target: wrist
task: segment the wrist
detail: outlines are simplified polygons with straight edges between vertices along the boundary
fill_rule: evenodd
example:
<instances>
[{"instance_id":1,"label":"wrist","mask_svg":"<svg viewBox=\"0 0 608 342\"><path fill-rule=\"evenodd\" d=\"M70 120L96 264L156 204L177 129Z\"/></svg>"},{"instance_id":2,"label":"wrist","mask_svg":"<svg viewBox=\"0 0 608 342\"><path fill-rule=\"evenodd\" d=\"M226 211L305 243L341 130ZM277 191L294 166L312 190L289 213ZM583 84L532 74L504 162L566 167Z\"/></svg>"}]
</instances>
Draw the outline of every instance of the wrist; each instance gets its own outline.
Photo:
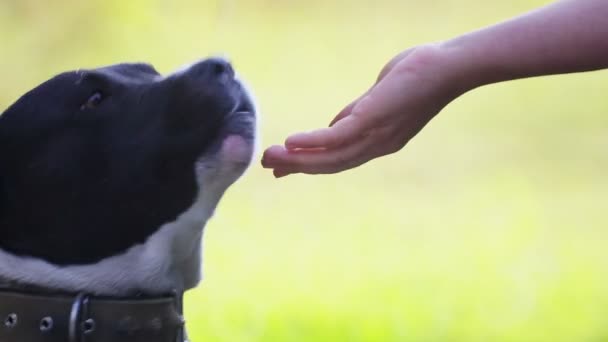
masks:
<instances>
[{"instance_id":1,"label":"wrist","mask_svg":"<svg viewBox=\"0 0 608 342\"><path fill-rule=\"evenodd\" d=\"M472 63L465 58L465 54L457 47L447 46L443 43L435 43L422 45L406 51L407 55L400 62L395 65L393 69L398 72L402 72L412 75L419 80L418 84L424 88L424 84L429 84L436 99L445 99L445 104L465 93L481 85L483 81L475 74L476 69L471 67Z\"/></svg>"},{"instance_id":2,"label":"wrist","mask_svg":"<svg viewBox=\"0 0 608 342\"><path fill-rule=\"evenodd\" d=\"M487 74L484 70L483 61L478 58L479 57L467 50L465 45L460 43L458 39L440 42L437 46L441 59L446 79L450 82L452 86L458 94L457 96L461 95L469 91L479 87L493 82L487 78Z\"/></svg>"}]
</instances>

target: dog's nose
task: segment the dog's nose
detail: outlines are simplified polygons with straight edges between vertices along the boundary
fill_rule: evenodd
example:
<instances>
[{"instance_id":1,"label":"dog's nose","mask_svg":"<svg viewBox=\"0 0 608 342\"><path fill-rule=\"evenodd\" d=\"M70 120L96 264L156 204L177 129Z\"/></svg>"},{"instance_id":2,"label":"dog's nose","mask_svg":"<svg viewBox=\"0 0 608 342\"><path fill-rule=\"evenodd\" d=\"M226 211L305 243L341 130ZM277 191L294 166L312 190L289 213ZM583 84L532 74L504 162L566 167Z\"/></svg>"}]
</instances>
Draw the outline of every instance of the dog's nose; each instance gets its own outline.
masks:
<instances>
[{"instance_id":1,"label":"dog's nose","mask_svg":"<svg viewBox=\"0 0 608 342\"><path fill-rule=\"evenodd\" d=\"M209 58L197 64L193 68L193 72L198 76L203 77L216 78L225 77L234 78L235 75L234 70L230 63L226 60L221 58Z\"/></svg>"}]
</instances>

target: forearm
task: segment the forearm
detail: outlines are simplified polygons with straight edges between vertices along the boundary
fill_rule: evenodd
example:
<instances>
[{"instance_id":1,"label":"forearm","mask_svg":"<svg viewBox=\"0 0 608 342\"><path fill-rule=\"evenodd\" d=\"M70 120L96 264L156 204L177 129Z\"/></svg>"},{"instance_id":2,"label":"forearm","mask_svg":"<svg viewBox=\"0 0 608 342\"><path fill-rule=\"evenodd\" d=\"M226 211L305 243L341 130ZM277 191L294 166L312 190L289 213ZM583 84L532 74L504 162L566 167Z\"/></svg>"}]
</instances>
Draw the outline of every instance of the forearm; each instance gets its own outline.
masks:
<instances>
[{"instance_id":1,"label":"forearm","mask_svg":"<svg viewBox=\"0 0 608 342\"><path fill-rule=\"evenodd\" d=\"M455 78L466 90L487 84L521 78L545 75L587 71L608 68L608 0L563 0L502 23L461 36L440 44L440 48L447 56Z\"/></svg>"}]
</instances>

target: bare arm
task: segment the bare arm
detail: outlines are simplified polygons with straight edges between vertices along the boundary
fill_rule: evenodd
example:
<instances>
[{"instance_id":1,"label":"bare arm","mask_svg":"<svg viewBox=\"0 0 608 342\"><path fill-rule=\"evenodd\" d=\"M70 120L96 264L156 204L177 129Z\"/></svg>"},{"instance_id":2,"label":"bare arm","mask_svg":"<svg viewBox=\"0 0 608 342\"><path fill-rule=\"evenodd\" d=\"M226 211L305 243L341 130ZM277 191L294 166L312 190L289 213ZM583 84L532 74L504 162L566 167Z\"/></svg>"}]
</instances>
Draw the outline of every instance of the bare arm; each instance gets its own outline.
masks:
<instances>
[{"instance_id":1,"label":"bare arm","mask_svg":"<svg viewBox=\"0 0 608 342\"><path fill-rule=\"evenodd\" d=\"M600 69L608 67L608 0L563 0L499 24L452 39L442 44L445 50L453 54L453 58L460 64L461 71L476 85L481 85L526 77L587 71Z\"/></svg>"},{"instance_id":2,"label":"bare arm","mask_svg":"<svg viewBox=\"0 0 608 342\"><path fill-rule=\"evenodd\" d=\"M404 51L388 63L381 72L377 82L365 93L342 110L332 122L330 127L290 136L284 146L273 146L266 150L262 162L265 167L274 169L275 176L279 177L294 173L334 173L358 166L372 159L398 151L450 102L467 91L486 84L534 76L578 72L608 68L608 0L563 0L512 19L441 43L425 45Z\"/></svg>"}]
</instances>

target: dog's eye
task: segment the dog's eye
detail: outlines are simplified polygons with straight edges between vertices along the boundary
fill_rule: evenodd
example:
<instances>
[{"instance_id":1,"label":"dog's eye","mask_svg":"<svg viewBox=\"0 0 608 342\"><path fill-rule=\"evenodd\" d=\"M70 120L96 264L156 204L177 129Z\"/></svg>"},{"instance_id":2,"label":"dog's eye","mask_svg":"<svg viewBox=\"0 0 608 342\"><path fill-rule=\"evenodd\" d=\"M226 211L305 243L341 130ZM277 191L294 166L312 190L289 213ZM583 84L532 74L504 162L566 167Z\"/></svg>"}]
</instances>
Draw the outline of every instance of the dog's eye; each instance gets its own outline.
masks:
<instances>
[{"instance_id":1,"label":"dog's eye","mask_svg":"<svg viewBox=\"0 0 608 342\"><path fill-rule=\"evenodd\" d=\"M99 91L95 91L88 99L85 103L81 105L80 109L82 110L93 109L95 108L103 101L104 97L103 93Z\"/></svg>"}]
</instances>

